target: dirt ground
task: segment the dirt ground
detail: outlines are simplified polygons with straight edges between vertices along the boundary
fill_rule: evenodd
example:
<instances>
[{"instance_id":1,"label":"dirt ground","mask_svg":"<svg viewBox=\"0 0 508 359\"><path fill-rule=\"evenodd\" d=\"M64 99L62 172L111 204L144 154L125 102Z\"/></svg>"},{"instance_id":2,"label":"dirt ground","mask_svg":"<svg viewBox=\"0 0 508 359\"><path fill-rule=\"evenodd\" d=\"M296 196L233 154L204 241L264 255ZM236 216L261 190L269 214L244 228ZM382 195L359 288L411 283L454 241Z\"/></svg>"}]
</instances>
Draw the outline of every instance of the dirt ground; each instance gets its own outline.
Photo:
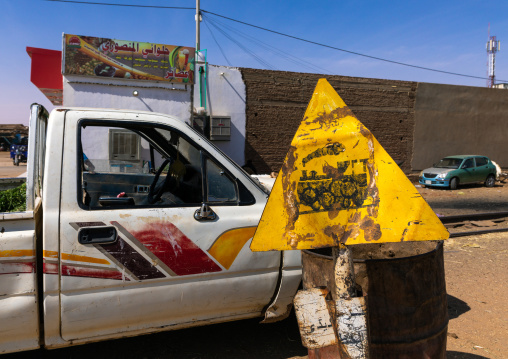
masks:
<instances>
[{"instance_id":1,"label":"dirt ground","mask_svg":"<svg viewBox=\"0 0 508 359\"><path fill-rule=\"evenodd\" d=\"M18 166L13 166L13 162L10 158L10 152L2 151L0 154L0 178L17 177L21 175L26 172L26 163L22 163Z\"/></svg>"},{"instance_id":2,"label":"dirt ground","mask_svg":"<svg viewBox=\"0 0 508 359\"><path fill-rule=\"evenodd\" d=\"M495 359L508 358L508 234L506 232L448 239L445 243L444 252L449 314L447 359ZM287 320L272 324L259 324L259 319L247 320L129 338L49 351L40 350L24 353L4 355L4 359L37 358L87 358L91 357L110 358L168 358L191 359L219 358L224 359L242 358L251 359L307 359L307 350L302 347L295 318L292 314ZM419 191L438 215L449 215L495 211L508 211L508 184L499 184L492 189L477 185L461 187L455 191L418 187ZM0 152L0 177L10 177L4 169Z\"/></svg>"},{"instance_id":3,"label":"dirt ground","mask_svg":"<svg viewBox=\"0 0 508 359\"><path fill-rule=\"evenodd\" d=\"M508 358L508 274L508 232L453 238L445 241L444 253L450 322L448 327L447 358L452 359ZM495 187L489 188L479 185L464 186L455 191L444 189L418 188L419 191L438 215L452 215L501 211L508 211L508 184L497 183ZM508 223L500 223L493 227L505 227ZM471 227L467 230L488 229Z\"/></svg>"}]
</instances>

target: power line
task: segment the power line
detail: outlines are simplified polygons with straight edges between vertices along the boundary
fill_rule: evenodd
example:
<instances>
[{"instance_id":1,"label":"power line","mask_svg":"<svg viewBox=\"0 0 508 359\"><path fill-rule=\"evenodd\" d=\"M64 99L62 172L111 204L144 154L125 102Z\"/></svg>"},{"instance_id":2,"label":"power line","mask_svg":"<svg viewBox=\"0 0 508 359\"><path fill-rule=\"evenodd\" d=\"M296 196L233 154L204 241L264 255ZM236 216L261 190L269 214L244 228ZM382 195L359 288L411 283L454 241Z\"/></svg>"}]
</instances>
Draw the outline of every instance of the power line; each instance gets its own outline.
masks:
<instances>
[{"instance_id":1,"label":"power line","mask_svg":"<svg viewBox=\"0 0 508 359\"><path fill-rule=\"evenodd\" d=\"M441 70L401 62L364 54L324 44L314 41L305 39L259 26L235 19L209 11L201 9L202 12L255 28L282 36L323 47L347 53L354 55L389 63L413 68L445 74L470 78L485 80L488 78L464 74ZM196 10L192 7L179 7L165 6L147 5L129 4L107 3L103 3L84 1L62 0L43 0L46 1L93 5L116 6L146 8L171 9L190 10ZM507 80L497 80L503 82L508 82Z\"/></svg>"},{"instance_id":2,"label":"power line","mask_svg":"<svg viewBox=\"0 0 508 359\"><path fill-rule=\"evenodd\" d=\"M485 77L476 76L457 73L441 70L415 65L405 63L364 54L324 44L294 36L269 29L248 23L228 17L202 9L200 11L216 16L245 25L269 32L290 38L305 42L339 51L376 60L409 67L430 71L452 75L485 80Z\"/></svg>"},{"instance_id":3,"label":"power line","mask_svg":"<svg viewBox=\"0 0 508 359\"><path fill-rule=\"evenodd\" d=\"M209 26L207 21L205 21L205 24L209 31L212 37L222 54L229 66L232 66L231 62L229 60L226 55L221 46L218 42L214 34Z\"/></svg>"},{"instance_id":4,"label":"power line","mask_svg":"<svg viewBox=\"0 0 508 359\"><path fill-rule=\"evenodd\" d=\"M257 55L252 51L243 45L238 41L234 39L227 33L222 29L212 22L209 23L214 27L226 37L231 41L235 43L238 47L251 56L258 62L263 66L269 69L273 70L277 70L277 69L261 57Z\"/></svg>"},{"instance_id":5,"label":"power line","mask_svg":"<svg viewBox=\"0 0 508 359\"><path fill-rule=\"evenodd\" d=\"M328 70L315 65L308 61L299 58L277 48L265 43L260 40L256 38L246 34L232 27L213 19L207 15L204 16L205 24L208 22L215 23L227 29L231 32L233 32L247 40L264 49L272 53L281 57L287 61L300 66L305 67L311 70L311 71L322 72L325 74L331 75L332 73Z\"/></svg>"},{"instance_id":6,"label":"power line","mask_svg":"<svg viewBox=\"0 0 508 359\"><path fill-rule=\"evenodd\" d=\"M54 2L71 3L79 4L94 5L115 6L128 7L149 8L170 9L192 10L196 10L196 8L192 7L182 7L166 6L146 5L128 4L108 3L104 3L84 1L61 0L43 0L46 1Z\"/></svg>"}]
</instances>

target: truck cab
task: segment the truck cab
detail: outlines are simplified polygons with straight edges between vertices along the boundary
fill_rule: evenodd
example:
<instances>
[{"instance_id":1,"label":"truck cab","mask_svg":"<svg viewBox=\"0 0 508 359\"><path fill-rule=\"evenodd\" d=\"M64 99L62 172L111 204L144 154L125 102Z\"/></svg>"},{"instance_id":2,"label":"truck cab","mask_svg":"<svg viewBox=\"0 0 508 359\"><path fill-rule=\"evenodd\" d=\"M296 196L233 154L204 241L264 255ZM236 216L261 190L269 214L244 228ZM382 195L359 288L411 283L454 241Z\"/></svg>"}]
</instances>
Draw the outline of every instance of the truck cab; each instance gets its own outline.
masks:
<instances>
[{"instance_id":1,"label":"truck cab","mask_svg":"<svg viewBox=\"0 0 508 359\"><path fill-rule=\"evenodd\" d=\"M0 234L0 243L7 247L32 253L33 271L12 273L8 280L26 281L33 284L27 291L7 294L12 297L18 295L28 298L24 311L35 314L18 323L32 339L14 348L0 338L0 352L18 351L41 346L53 348L101 340L265 315L265 322L287 317L301 277L300 253L296 251L280 252L253 252L248 248L268 198L268 191L212 144L185 123L171 116L146 112L76 108L58 108L49 115L38 105L32 108L27 187L34 202L29 227L33 229L22 249L15 241L13 230ZM6 262L7 252L0 249L0 287L9 286L1 270ZM0 297L0 324L10 316L2 311L4 307Z\"/></svg>"}]
</instances>

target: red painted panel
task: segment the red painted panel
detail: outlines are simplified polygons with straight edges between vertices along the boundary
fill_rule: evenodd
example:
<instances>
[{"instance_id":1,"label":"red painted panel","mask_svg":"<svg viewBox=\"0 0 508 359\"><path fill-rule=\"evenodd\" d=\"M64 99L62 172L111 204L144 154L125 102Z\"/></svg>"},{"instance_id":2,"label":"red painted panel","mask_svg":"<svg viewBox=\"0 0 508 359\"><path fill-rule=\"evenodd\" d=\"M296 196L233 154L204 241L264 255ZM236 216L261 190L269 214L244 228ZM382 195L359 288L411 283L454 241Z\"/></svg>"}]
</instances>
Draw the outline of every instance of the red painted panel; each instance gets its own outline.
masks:
<instances>
[{"instance_id":1,"label":"red painted panel","mask_svg":"<svg viewBox=\"0 0 508 359\"><path fill-rule=\"evenodd\" d=\"M31 72L31 80L39 89L48 89L63 90L63 78L61 72L61 51L50 50L30 47L27 47L27 52L32 59Z\"/></svg>"},{"instance_id":2,"label":"red painted panel","mask_svg":"<svg viewBox=\"0 0 508 359\"><path fill-rule=\"evenodd\" d=\"M62 275L67 276L90 277L94 278L123 280L122 273L116 270L104 270L93 268L89 268L76 266L66 265L62 265ZM124 279L129 282L129 279L125 277Z\"/></svg>"},{"instance_id":3,"label":"red painted panel","mask_svg":"<svg viewBox=\"0 0 508 359\"><path fill-rule=\"evenodd\" d=\"M133 231L132 234L138 240L149 250L170 268L176 275L187 275L221 271L221 269L209 256L172 223L163 222L147 224L144 229L140 231Z\"/></svg>"},{"instance_id":4,"label":"red painted panel","mask_svg":"<svg viewBox=\"0 0 508 359\"><path fill-rule=\"evenodd\" d=\"M31 80L33 84L37 86L46 97L55 105L63 105L63 77L61 73L61 51L60 51L28 47L26 48L28 55L32 58L31 69Z\"/></svg>"},{"instance_id":5,"label":"red painted panel","mask_svg":"<svg viewBox=\"0 0 508 359\"><path fill-rule=\"evenodd\" d=\"M15 262L13 263L0 263L0 274L5 274L26 273L30 273L35 272L35 266L33 262Z\"/></svg>"},{"instance_id":6,"label":"red painted panel","mask_svg":"<svg viewBox=\"0 0 508 359\"><path fill-rule=\"evenodd\" d=\"M114 261L119 267L124 267L139 279L152 279L163 278L165 277L164 273L160 272L151 262L146 259L126 242L121 236L117 236L117 241L110 244L96 244L95 246L99 247L106 251L111 257L110 259ZM79 230L78 228L98 226L105 226L105 222L74 222L69 223L74 229ZM116 222L112 222L114 225Z\"/></svg>"},{"instance_id":7,"label":"red painted panel","mask_svg":"<svg viewBox=\"0 0 508 359\"><path fill-rule=\"evenodd\" d=\"M58 265L53 263L43 263L43 273L48 274L58 274Z\"/></svg>"}]
</instances>

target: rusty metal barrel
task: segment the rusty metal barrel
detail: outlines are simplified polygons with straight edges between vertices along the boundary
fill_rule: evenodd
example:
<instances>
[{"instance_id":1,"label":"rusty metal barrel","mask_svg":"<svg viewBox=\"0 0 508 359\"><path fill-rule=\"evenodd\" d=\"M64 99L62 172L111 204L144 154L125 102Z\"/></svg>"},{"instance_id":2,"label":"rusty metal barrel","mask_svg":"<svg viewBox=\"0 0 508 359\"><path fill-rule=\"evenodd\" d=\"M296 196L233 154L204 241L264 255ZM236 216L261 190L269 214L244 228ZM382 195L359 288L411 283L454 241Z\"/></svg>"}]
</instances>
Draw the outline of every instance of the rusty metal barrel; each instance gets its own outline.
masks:
<instances>
[{"instance_id":1,"label":"rusty metal barrel","mask_svg":"<svg viewBox=\"0 0 508 359\"><path fill-rule=\"evenodd\" d=\"M415 242L372 244L352 246L357 287L367 297L368 309L368 324L370 331L370 345L371 359L401 359L446 358L446 346L448 319L447 303L442 242L435 241ZM307 289L319 286L327 286L331 293L335 293L333 260L330 248L302 251L303 271L303 288Z\"/></svg>"}]
</instances>

